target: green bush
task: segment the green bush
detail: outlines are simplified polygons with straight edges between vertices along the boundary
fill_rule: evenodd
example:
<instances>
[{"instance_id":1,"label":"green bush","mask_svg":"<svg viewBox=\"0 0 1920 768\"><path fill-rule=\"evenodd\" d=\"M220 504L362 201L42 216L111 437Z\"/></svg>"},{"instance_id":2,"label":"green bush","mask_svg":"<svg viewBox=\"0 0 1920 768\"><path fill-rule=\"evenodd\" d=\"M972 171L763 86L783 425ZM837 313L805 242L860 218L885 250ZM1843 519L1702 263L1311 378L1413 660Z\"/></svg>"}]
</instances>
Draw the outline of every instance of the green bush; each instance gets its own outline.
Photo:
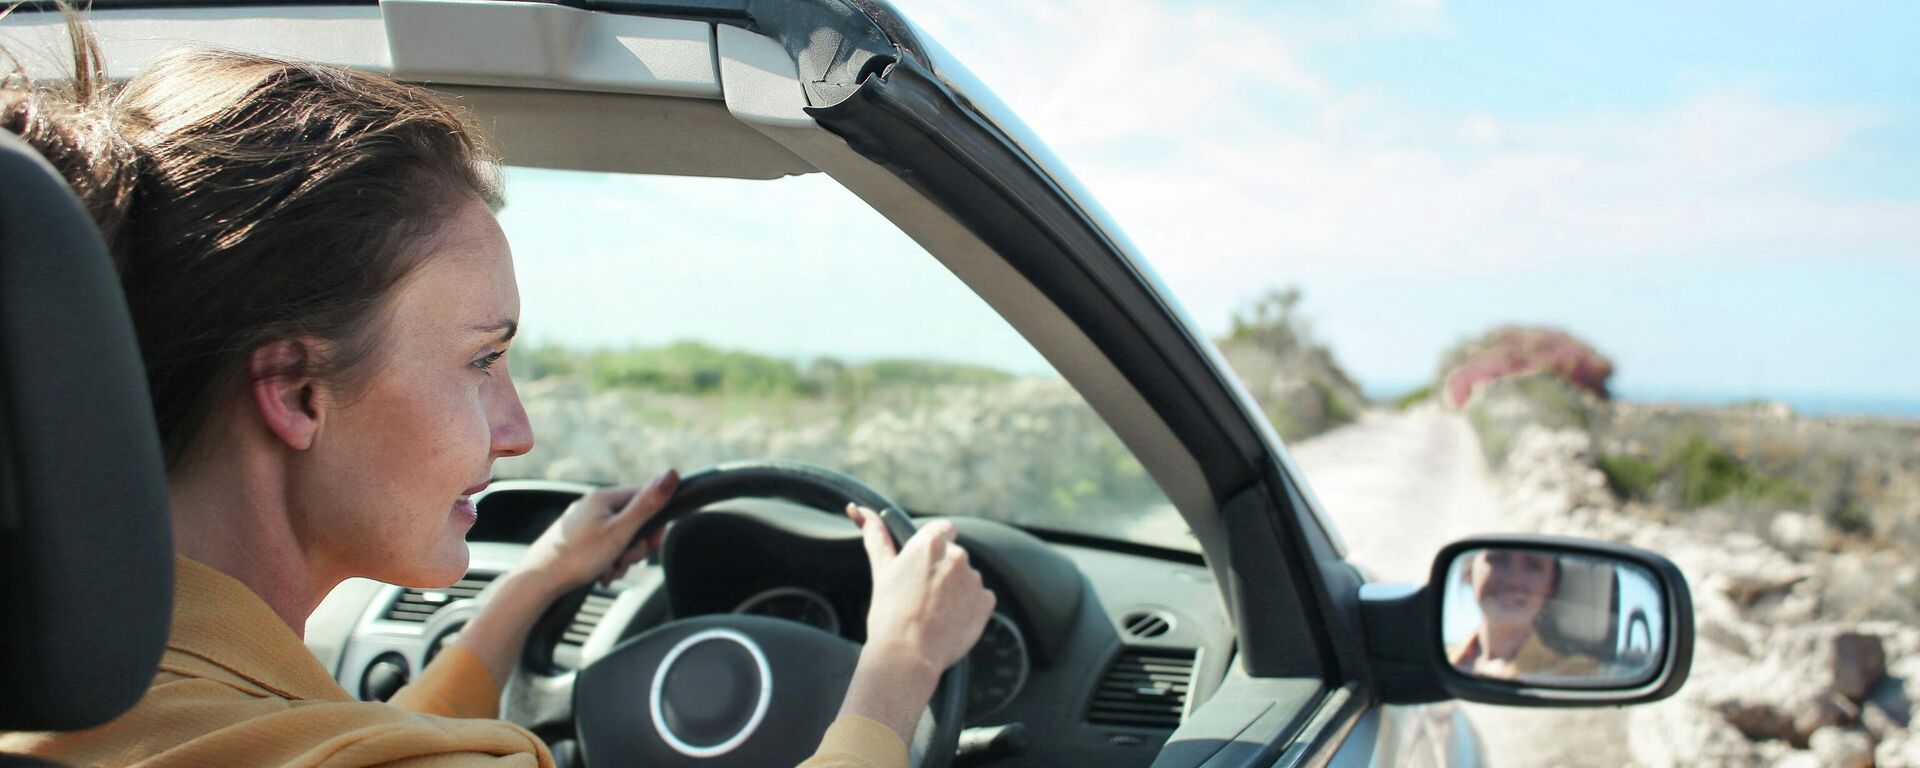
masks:
<instances>
[{"instance_id":1,"label":"green bush","mask_svg":"<svg viewBox=\"0 0 1920 768\"><path fill-rule=\"evenodd\" d=\"M1435 387L1430 384L1421 387L1397 397L1393 402L1393 406L1398 410L1404 411L1424 402L1431 400L1435 393Z\"/></svg>"},{"instance_id":2,"label":"green bush","mask_svg":"<svg viewBox=\"0 0 1920 768\"><path fill-rule=\"evenodd\" d=\"M1690 439L1669 457L1669 466L1678 470L1673 473L1679 499L1685 507L1694 508L1712 504L1733 493L1746 480L1744 467L1724 450L1703 438L1697 436Z\"/></svg>"},{"instance_id":3,"label":"green bush","mask_svg":"<svg viewBox=\"0 0 1920 768\"><path fill-rule=\"evenodd\" d=\"M1671 443L1658 457L1651 459L1625 454L1602 454L1598 463L1610 487L1620 497L1653 502L1663 482L1670 487L1674 502L1684 509L1707 507L1731 497L1747 503L1773 507L1803 505L1811 501L1811 494L1803 485L1789 477L1773 476L1738 458L1718 443L1700 434L1690 434Z\"/></svg>"},{"instance_id":4,"label":"green bush","mask_svg":"<svg viewBox=\"0 0 1920 768\"><path fill-rule=\"evenodd\" d=\"M939 387L1001 384L1014 379L1010 374L984 366L917 360L892 359L852 365L826 357L803 362L745 351L723 349L698 342L684 341L660 347L578 350L562 346L524 344L513 352L514 371L520 378L530 381L553 376L573 376L583 380L596 391L635 390L669 394L702 395L733 394L752 396L817 397L828 393L855 397L874 390L929 390Z\"/></svg>"},{"instance_id":5,"label":"green bush","mask_svg":"<svg viewBox=\"0 0 1920 768\"><path fill-rule=\"evenodd\" d=\"M1643 499L1649 498L1653 489L1662 478L1663 472L1660 466L1651 461L1630 455L1618 454L1602 454L1598 460L1599 466L1606 478L1609 486L1617 496L1622 498Z\"/></svg>"},{"instance_id":6,"label":"green bush","mask_svg":"<svg viewBox=\"0 0 1920 768\"><path fill-rule=\"evenodd\" d=\"M1752 503L1794 505L1807 503L1808 495L1805 489L1791 479L1770 476L1733 456L1725 448L1703 436L1694 435L1673 452L1670 461L1671 471L1682 503L1688 507L1708 506L1732 495Z\"/></svg>"},{"instance_id":7,"label":"green bush","mask_svg":"<svg viewBox=\"0 0 1920 768\"><path fill-rule=\"evenodd\" d=\"M1870 510L1860 504L1849 500L1829 512L1825 517L1828 523L1844 533L1857 534L1870 532L1873 527Z\"/></svg>"},{"instance_id":8,"label":"green bush","mask_svg":"<svg viewBox=\"0 0 1920 768\"><path fill-rule=\"evenodd\" d=\"M1333 425L1346 424L1355 420L1356 414L1352 406L1330 386L1324 382L1316 380L1311 383L1316 392L1324 401L1328 422Z\"/></svg>"}]
</instances>

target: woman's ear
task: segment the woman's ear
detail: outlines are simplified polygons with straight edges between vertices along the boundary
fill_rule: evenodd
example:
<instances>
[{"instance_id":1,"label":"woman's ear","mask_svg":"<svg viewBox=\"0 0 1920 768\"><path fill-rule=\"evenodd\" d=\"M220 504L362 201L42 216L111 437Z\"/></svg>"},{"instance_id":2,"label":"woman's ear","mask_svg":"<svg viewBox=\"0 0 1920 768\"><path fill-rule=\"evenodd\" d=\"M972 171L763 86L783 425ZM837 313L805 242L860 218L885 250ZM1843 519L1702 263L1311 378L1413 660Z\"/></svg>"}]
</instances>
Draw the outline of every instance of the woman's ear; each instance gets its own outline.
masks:
<instances>
[{"instance_id":1,"label":"woman's ear","mask_svg":"<svg viewBox=\"0 0 1920 768\"><path fill-rule=\"evenodd\" d=\"M284 340L264 345L254 351L248 361L249 390L255 407L269 431L294 450L306 450L312 447L323 421L314 379L310 377L313 347L300 341Z\"/></svg>"}]
</instances>

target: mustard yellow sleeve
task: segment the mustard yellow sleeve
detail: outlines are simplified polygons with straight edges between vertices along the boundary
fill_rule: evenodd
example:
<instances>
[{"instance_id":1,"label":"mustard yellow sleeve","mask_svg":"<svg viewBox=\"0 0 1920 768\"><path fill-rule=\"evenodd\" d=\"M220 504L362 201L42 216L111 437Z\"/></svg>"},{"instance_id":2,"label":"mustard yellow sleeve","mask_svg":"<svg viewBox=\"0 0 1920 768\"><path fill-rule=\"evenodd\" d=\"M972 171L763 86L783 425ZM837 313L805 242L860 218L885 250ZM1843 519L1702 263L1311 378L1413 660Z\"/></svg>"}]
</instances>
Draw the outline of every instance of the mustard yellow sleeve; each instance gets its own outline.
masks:
<instances>
[{"instance_id":1,"label":"mustard yellow sleeve","mask_svg":"<svg viewBox=\"0 0 1920 768\"><path fill-rule=\"evenodd\" d=\"M470 651L458 645L449 645L444 647L422 671L419 677L400 689L389 701L390 705L416 712L448 717L493 719L497 717L501 691L482 661Z\"/></svg>"},{"instance_id":2,"label":"mustard yellow sleeve","mask_svg":"<svg viewBox=\"0 0 1920 768\"><path fill-rule=\"evenodd\" d=\"M908 752L905 744L892 730L871 719L854 715L846 715L838 718L828 728L815 755L803 763L798 768L908 768Z\"/></svg>"}]
</instances>

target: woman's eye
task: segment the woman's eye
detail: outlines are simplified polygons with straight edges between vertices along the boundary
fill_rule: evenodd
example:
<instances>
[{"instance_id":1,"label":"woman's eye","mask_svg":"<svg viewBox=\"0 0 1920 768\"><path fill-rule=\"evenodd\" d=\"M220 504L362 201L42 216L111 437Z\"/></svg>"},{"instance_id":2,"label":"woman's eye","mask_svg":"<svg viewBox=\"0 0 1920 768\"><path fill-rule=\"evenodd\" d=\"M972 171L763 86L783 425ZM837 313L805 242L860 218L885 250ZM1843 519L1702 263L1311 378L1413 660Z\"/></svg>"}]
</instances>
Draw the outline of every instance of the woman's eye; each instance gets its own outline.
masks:
<instances>
[{"instance_id":1,"label":"woman's eye","mask_svg":"<svg viewBox=\"0 0 1920 768\"><path fill-rule=\"evenodd\" d=\"M491 375L493 366L507 355L506 349L489 354L473 364L483 372Z\"/></svg>"}]
</instances>

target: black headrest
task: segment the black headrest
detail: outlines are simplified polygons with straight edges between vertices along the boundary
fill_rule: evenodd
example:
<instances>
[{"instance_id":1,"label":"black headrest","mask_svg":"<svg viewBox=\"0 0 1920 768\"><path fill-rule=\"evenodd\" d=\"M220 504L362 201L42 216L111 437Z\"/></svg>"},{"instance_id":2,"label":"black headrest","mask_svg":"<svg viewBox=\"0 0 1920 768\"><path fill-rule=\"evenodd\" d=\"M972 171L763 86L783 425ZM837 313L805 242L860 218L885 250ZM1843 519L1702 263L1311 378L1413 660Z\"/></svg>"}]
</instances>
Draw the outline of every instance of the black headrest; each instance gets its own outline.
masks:
<instances>
[{"instance_id":1,"label":"black headrest","mask_svg":"<svg viewBox=\"0 0 1920 768\"><path fill-rule=\"evenodd\" d=\"M133 705L151 683L166 639L172 603L172 550L162 454L132 323L105 246L91 218L52 167L14 134L0 129L0 730L73 730L105 722Z\"/></svg>"}]
</instances>

